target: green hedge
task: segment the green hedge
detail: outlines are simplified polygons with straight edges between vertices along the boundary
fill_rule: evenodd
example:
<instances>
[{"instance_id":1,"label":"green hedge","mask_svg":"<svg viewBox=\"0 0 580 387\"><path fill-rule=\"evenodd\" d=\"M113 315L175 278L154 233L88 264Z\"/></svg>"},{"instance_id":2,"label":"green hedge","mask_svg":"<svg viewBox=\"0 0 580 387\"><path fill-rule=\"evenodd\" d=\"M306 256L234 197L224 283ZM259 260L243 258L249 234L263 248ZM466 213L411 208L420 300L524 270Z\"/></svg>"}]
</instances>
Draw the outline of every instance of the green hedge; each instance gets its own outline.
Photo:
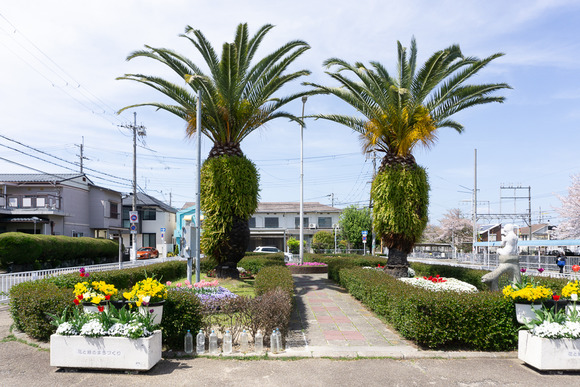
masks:
<instances>
[{"instance_id":1,"label":"green hedge","mask_svg":"<svg viewBox=\"0 0 580 387\"><path fill-rule=\"evenodd\" d=\"M243 259L238 263L238 267L242 267L245 269L250 271L255 274L265 267L270 266L285 266L284 257L283 253L268 254L264 253L247 253Z\"/></svg>"},{"instance_id":2,"label":"green hedge","mask_svg":"<svg viewBox=\"0 0 580 387\"><path fill-rule=\"evenodd\" d=\"M273 290L279 288L289 294L292 299L294 292L294 285L292 275L289 269L284 266L268 266L261 269L255 278L254 287L256 296L260 296Z\"/></svg>"},{"instance_id":3,"label":"green hedge","mask_svg":"<svg viewBox=\"0 0 580 387\"><path fill-rule=\"evenodd\" d=\"M42 235L34 235L16 232L0 233L0 267L7 268L15 265L28 266L33 265L42 267L45 263L54 266L58 266L63 262L81 259L113 259L118 258L119 247L117 242L109 239L100 239L84 237L76 238L64 236Z\"/></svg>"},{"instance_id":4,"label":"green hedge","mask_svg":"<svg viewBox=\"0 0 580 387\"><path fill-rule=\"evenodd\" d=\"M339 283L374 312L388 321L402 336L428 348L458 348L472 350L489 350L496 351L513 350L517 344L517 331L519 327L515 319L515 312L513 303L503 298L500 292L480 292L471 294L451 292L432 292L409 285L379 271L373 270L342 268L338 274Z\"/></svg>"},{"instance_id":5,"label":"green hedge","mask_svg":"<svg viewBox=\"0 0 580 387\"><path fill-rule=\"evenodd\" d=\"M74 273L41 280L26 282L13 286L10 290L10 309L13 320L17 329L26 333L35 339L47 341L56 328L50 324L49 314L61 315L66 307L74 307L72 289L77 282L87 280L80 277L78 273ZM201 325L201 309L197 296L190 297L174 292L169 292L164 309L164 315L161 326L164 333L163 342L167 345L181 349L183 344L183 332L188 329L197 330ZM150 265L146 267L90 273L89 281L98 281L102 280L115 285L119 289L127 289L148 276L152 276L163 281L169 281L182 278L186 275L187 267L185 262L179 261L168 262Z\"/></svg>"}]
</instances>

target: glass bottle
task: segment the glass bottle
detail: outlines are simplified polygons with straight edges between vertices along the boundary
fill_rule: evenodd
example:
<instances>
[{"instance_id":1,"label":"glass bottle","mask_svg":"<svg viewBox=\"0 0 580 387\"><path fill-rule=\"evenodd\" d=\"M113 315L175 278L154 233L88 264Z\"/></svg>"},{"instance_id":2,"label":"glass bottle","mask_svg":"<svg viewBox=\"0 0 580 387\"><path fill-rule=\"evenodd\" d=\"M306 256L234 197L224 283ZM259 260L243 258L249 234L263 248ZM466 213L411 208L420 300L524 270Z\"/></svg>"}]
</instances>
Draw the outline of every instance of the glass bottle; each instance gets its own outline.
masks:
<instances>
[{"instance_id":1,"label":"glass bottle","mask_svg":"<svg viewBox=\"0 0 580 387\"><path fill-rule=\"evenodd\" d=\"M227 330L223 338L223 353L226 354L231 354L232 352L232 336L229 330Z\"/></svg>"},{"instance_id":2,"label":"glass bottle","mask_svg":"<svg viewBox=\"0 0 580 387\"><path fill-rule=\"evenodd\" d=\"M202 330L200 328L199 332L196 337L196 351L199 356L205 352L205 336Z\"/></svg>"},{"instance_id":3,"label":"glass bottle","mask_svg":"<svg viewBox=\"0 0 580 387\"><path fill-rule=\"evenodd\" d=\"M210 355L215 355L219 354L219 352L217 340L217 336L214 330L213 329L209 337L209 351Z\"/></svg>"},{"instance_id":4,"label":"glass bottle","mask_svg":"<svg viewBox=\"0 0 580 387\"><path fill-rule=\"evenodd\" d=\"M193 352L193 336L190 331L188 329L184 339L184 350L186 354L191 355Z\"/></svg>"},{"instance_id":5,"label":"glass bottle","mask_svg":"<svg viewBox=\"0 0 580 387\"><path fill-rule=\"evenodd\" d=\"M276 328L276 345L279 353L283 351L282 339L281 334L279 328Z\"/></svg>"},{"instance_id":6,"label":"glass bottle","mask_svg":"<svg viewBox=\"0 0 580 387\"><path fill-rule=\"evenodd\" d=\"M242 353L247 353L249 348L248 339L248 335L245 329L244 329L241 335L240 340L240 349Z\"/></svg>"},{"instance_id":7,"label":"glass bottle","mask_svg":"<svg viewBox=\"0 0 580 387\"><path fill-rule=\"evenodd\" d=\"M258 330L255 336L255 352L259 354L260 353L263 351L263 336L261 330Z\"/></svg>"}]
</instances>

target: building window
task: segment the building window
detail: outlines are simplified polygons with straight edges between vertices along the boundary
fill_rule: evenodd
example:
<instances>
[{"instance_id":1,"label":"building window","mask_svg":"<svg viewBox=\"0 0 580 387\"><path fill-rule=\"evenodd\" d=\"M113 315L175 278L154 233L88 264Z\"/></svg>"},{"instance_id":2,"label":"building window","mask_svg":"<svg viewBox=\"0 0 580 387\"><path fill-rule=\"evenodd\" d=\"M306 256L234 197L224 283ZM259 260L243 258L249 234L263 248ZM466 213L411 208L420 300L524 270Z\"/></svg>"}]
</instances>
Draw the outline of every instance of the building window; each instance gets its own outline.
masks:
<instances>
[{"instance_id":1,"label":"building window","mask_svg":"<svg viewBox=\"0 0 580 387\"><path fill-rule=\"evenodd\" d=\"M156 210L152 209L144 209L143 212L143 220L156 220Z\"/></svg>"},{"instance_id":2,"label":"building window","mask_svg":"<svg viewBox=\"0 0 580 387\"><path fill-rule=\"evenodd\" d=\"M111 218L115 218L116 220L119 216L118 207L119 206L118 203L110 202L109 203L110 212L109 217Z\"/></svg>"},{"instance_id":3,"label":"building window","mask_svg":"<svg viewBox=\"0 0 580 387\"><path fill-rule=\"evenodd\" d=\"M22 200L22 206L27 208L32 207L32 198L30 197L24 197Z\"/></svg>"},{"instance_id":4,"label":"building window","mask_svg":"<svg viewBox=\"0 0 580 387\"><path fill-rule=\"evenodd\" d=\"M46 206L46 199L43 197L37 197L36 200L36 207L38 208L42 208Z\"/></svg>"},{"instance_id":5,"label":"building window","mask_svg":"<svg viewBox=\"0 0 580 387\"><path fill-rule=\"evenodd\" d=\"M72 233L72 237L83 237L84 234L82 232L78 232L73 230Z\"/></svg>"},{"instance_id":6,"label":"building window","mask_svg":"<svg viewBox=\"0 0 580 387\"><path fill-rule=\"evenodd\" d=\"M278 217L265 217L265 228L278 228L279 226L279 221Z\"/></svg>"},{"instance_id":7,"label":"building window","mask_svg":"<svg viewBox=\"0 0 580 387\"><path fill-rule=\"evenodd\" d=\"M8 200L8 206L14 208L18 208L18 198L16 197L9 197Z\"/></svg>"},{"instance_id":8,"label":"building window","mask_svg":"<svg viewBox=\"0 0 580 387\"><path fill-rule=\"evenodd\" d=\"M309 224L309 218L304 216L303 221L304 228L308 228ZM300 228L300 217L295 217L295 228L298 229Z\"/></svg>"},{"instance_id":9,"label":"building window","mask_svg":"<svg viewBox=\"0 0 580 387\"><path fill-rule=\"evenodd\" d=\"M143 234L142 243L143 241L143 247L156 247L156 234L154 233L145 233L147 234Z\"/></svg>"},{"instance_id":10,"label":"building window","mask_svg":"<svg viewBox=\"0 0 580 387\"><path fill-rule=\"evenodd\" d=\"M318 227L321 228L332 228L332 218L330 217L318 217Z\"/></svg>"},{"instance_id":11,"label":"building window","mask_svg":"<svg viewBox=\"0 0 580 387\"><path fill-rule=\"evenodd\" d=\"M252 228L256 228L256 219L257 218L254 217L250 218L249 223L249 227Z\"/></svg>"}]
</instances>

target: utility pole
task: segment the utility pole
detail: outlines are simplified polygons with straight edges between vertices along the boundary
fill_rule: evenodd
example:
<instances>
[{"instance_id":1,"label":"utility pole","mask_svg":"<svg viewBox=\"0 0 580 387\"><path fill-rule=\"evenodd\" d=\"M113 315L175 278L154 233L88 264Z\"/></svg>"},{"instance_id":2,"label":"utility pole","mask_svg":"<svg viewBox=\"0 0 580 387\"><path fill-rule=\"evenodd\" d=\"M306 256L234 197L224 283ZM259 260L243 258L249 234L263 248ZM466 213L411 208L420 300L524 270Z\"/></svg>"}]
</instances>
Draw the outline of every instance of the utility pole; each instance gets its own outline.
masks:
<instances>
[{"instance_id":1,"label":"utility pole","mask_svg":"<svg viewBox=\"0 0 580 387\"><path fill-rule=\"evenodd\" d=\"M370 202L369 206L371 218L371 255L375 256L375 235L373 221L373 213L374 213L373 209L372 188L372 181L371 183L370 198ZM376 151L373 151L373 178L372 180L373 182L376 176Z\"/></svg>"},{"instance_id":2,"label":"utility pole","mask_svg":"<svg viewBox=\"0 0 580 387\"><path fill-rule=\"evenodd\" d=\"M84 173L83 168L83 160L86 159L88 160L88 158L84 157L83 153L84 147L84 136L82 136L82 143L79 145L75 145L79 147L80 151L80 155L76 155L80 157L80 173L82 174Z\"/></svg>"},{"instance_id":3,"label":"utility pole","mask_svg":"<svg viewBox=\"0 0 580 387\"><path fill-rule=\"evenodd\" d=\"M137 185L136 181L137 177L137 164L136 159L137 145L137 135L141 136L141 137L146 135L146 128L142 125L137 126L136 119L136 112L134 112L134 123L127 125L122 125L122 127L132 130L133 134L133 182L132 207L132 211L136 211L137 205ZM131 233L131 251L130 260L136 260L136 233Z\"/></svg>"},{"instance_id":4,"label":"utility pole","mask_svg":"<svg viewBox=\"0 0 580 387\"><path fill-rule=\"evenodd\" d=\"M473 243L472 252L475 253L476 251L475 243L477 242L477 234L478 230L477 225L477 149L474 149L474 178L473 201L473 209L472 213L473 217Z\"/></svg>"},{"instance_id":5,"label":"utility pole","mask_svg":"<svg viewBox=\"0 0 580 387\"><path fill-rule=\"evenodd\" d=\"M304 116L305 104L307 100L307 96L302 96L302 122L300 128L300 216L300 222L299 220L300 228L300 239L299 256L300 264L303 264L304 248L304 184L303 157L303 142Z\"/></svg>"}]
</instances>

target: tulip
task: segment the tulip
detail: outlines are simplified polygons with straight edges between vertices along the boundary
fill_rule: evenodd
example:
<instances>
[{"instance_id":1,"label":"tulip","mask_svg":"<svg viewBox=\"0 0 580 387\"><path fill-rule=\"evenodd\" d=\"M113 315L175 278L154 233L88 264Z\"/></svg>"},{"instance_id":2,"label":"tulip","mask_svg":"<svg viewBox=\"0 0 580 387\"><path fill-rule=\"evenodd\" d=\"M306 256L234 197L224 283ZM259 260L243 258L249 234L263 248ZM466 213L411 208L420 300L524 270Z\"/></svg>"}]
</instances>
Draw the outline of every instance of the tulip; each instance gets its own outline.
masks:
<instances>
[{"instance_id":1,"label":"tulip","mask_svg":"<svg viewBox=\"0 0 580 387\"><path fill-rule=\"evenodd\" d=\"M542 273L545 269L540 267L540 268L537 269L539 273Z\"/></svg>"},{"instance_id":2,"label":"tulip","mask_svg":"<svg viewBox=\"0 0 580 387\"><path fill-rule=\"evenodd\" d=\"M552 297L554 301L558 301L560 298L560 296L555 294L552 296Z\"/></svg>"},{"instance_id":3,"label":"tulip","mask_svg":"<svg viewBox=\"0 0 580 387\"><path fill-rule=\"evenodd\" d=\"M580 270L580 266L578 265L574 265L573 264L572 269L574 272L578 272Z\"/></svg>"}]
</instances>

